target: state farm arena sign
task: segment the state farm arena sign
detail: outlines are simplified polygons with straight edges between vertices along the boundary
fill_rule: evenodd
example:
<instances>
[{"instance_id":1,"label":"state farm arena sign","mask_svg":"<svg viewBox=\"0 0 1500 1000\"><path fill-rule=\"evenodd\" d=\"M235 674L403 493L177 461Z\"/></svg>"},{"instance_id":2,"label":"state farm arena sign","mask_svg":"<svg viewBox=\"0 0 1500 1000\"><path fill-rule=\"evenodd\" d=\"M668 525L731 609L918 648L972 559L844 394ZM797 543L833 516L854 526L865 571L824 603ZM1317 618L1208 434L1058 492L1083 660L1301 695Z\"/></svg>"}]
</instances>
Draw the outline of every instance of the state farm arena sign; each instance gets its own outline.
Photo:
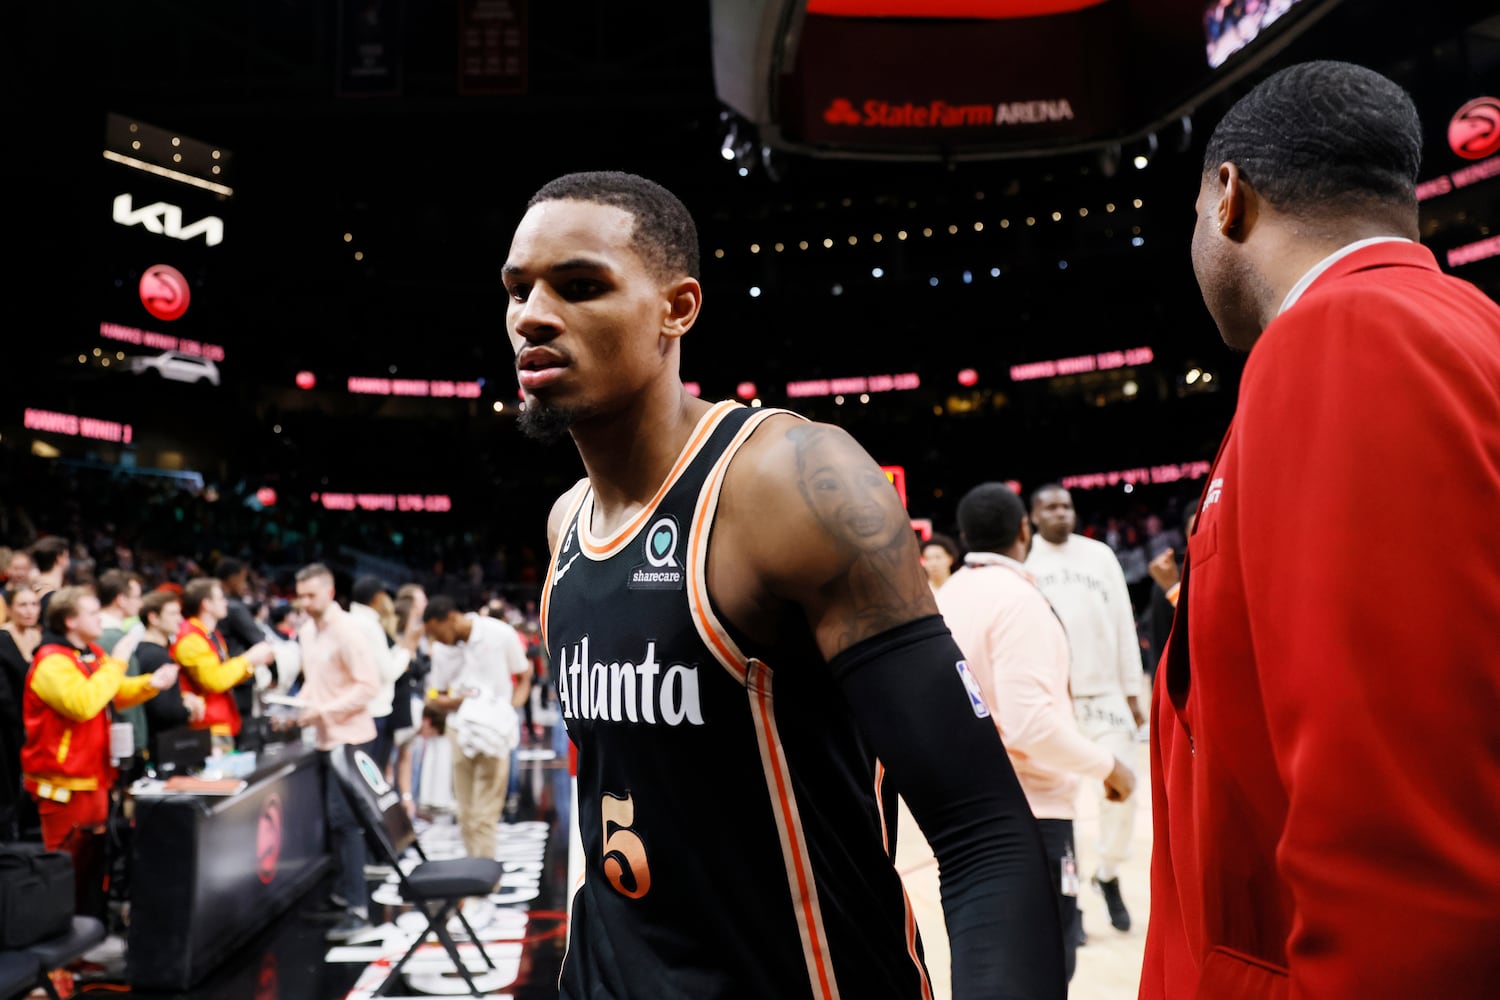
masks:
<instances>
[{"instance_id":1,"label":"state farm arena sign","mask_svg":"<svg viewBox=\"0 0 1500 1000\"><path fill-rule=\"evenodd\" d=\"M1123 116L1118 83L1123 54L1117 46L1125 31L1118 5L1107 4L1048 16L984 20L945 18L923 19L835 17L810 14L805 18L792 72L782 81L779 126L788 141L828 148L942 153L1069 145L1118 131Z\"/></svg>"}]
</instances>

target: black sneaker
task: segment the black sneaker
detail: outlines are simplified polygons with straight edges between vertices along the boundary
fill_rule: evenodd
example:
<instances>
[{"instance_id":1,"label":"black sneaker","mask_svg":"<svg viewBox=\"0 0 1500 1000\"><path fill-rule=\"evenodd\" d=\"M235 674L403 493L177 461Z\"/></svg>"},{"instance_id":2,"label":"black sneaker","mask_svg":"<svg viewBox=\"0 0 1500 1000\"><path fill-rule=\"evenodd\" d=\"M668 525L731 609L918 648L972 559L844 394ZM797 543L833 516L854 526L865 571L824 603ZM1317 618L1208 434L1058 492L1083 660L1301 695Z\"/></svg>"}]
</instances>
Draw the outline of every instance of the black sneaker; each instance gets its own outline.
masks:
<instances>
[{"instance_id":1,"label":"black sneaker","mask_svg":"<svg viewBox=\"0 0 1500 1000\"><path fill-rule=\"evenodd\" d=\"M1128 932L1131 927L1131 919L1122 897L1118 877L1110 880L1100 880L1096 874L1092 879L1092 883L1102 894L1106 902L1111 924L1116 929L1122 932Z\"/></svg>"},{"instance_id":2,"label":"black sneaker","mask_svg":"<svg viewBox=\"0 0 1500 1000\"><path fill-rule=\"evenodd\" d=\"M337 942L343 942L370 928L371 924L367 917L351 910L346 912L345 918L325 933L325 940Z\"/></svg>"}]
</instances>

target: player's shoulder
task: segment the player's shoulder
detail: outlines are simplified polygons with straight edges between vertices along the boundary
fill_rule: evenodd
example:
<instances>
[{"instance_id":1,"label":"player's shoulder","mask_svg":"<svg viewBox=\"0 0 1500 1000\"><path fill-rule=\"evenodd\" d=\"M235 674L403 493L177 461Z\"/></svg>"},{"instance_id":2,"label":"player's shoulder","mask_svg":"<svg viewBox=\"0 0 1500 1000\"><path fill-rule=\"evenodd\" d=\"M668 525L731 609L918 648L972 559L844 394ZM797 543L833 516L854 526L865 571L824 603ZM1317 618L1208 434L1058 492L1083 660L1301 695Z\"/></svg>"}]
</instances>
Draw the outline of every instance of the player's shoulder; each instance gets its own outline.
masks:
<instances>
[{"instance_id":1,"label":"player's shoulder","mask_svg":"<svg viewBox=\"0 0 1500 1000\"><path fill-rule=\"evenodd\" d=\"M588 488L590 480L585 476L576 481L574 485L558 497L554 502L548 517L547 530L549 550L555 547L557 538L562 530L567 515L576 505Z\"/></svg>"},{"instance_id":2,"label":"player's shoulder","mask_svg":"<svg viewBox=\"0 0 1500 1000\"><path fill-rule=\"evenodd\" d=\"M771 412L745 443L735 460L743 472L752 472L760 480L779 484L798 479L830 462L850 463L864 461L877 468L866 450L844 429L835 425L812 420L788 410L776 410Z\"/></svg>"}]
</instances>

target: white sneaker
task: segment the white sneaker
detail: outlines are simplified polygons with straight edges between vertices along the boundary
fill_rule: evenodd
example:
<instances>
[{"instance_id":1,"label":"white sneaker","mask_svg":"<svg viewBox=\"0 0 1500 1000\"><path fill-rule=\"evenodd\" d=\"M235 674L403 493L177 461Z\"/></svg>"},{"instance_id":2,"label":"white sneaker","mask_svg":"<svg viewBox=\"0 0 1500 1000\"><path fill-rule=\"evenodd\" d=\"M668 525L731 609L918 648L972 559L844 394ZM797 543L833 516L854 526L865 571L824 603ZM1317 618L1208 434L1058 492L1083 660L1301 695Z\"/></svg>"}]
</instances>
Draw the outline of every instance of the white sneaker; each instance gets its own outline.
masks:
<instances>
[{"instance_id":1,"label":"white sneaker","mask_svg":"<svg viewBox=\"0 0 1500 1000\"><path fill-rule=\"evenodd\" d=\"M126 941L122 936L115 934L110 934L101 942L82 956L84 961L100 965L108 965L123 958L126 952Z\"/></svg>"}]
</instances>

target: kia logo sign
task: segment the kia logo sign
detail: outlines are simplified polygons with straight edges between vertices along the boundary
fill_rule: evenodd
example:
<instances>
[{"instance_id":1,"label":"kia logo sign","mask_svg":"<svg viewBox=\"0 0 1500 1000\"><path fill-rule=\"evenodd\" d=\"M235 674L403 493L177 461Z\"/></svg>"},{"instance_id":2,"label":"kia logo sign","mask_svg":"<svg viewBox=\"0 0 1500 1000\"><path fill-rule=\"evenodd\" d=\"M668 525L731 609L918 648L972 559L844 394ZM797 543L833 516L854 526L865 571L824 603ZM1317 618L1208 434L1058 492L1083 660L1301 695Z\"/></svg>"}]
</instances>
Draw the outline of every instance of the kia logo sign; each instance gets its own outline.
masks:
<instances>
[{"instance_id":1,"label":"kia logo sign","mask_svg":"<svg viewBox=\"0 0 1500 1000\"><path fill-rule=\"evenodd\" d=\"M1473 160L1485 159L1500 150L1500 99L1493 97L1482 97L1471 101L1461 107L1451 120L1448 131L1449 143L1454 152L1461 157Z\"/></svg>"},{"instance_id":2,"label":"kia logo sign","mask_svg":"<svg viewBox=\"0 0 1500 1000\"><path fill-rule=\"evenodd\" d=\"M139 292L142 303L148 312L159 320L170 321L180 318L187 311L190 301L190 290L187 280L180 271L169 265L159 264L148 268L142 276L139 285Z\"/></svg>"},{"instance_id":3,"label":"kia logo sign","mask_svg":"<svg viewBox=\"0 0 1500 1000\"><path fill-rule=\"evenodd\" d=\"M280 851L282 846L283 812L280 796L274 793L267 798L261 810L257 830L257 875L262 883L268 885L273 881L278 869Z\"/></svg>"}]
</instances>

